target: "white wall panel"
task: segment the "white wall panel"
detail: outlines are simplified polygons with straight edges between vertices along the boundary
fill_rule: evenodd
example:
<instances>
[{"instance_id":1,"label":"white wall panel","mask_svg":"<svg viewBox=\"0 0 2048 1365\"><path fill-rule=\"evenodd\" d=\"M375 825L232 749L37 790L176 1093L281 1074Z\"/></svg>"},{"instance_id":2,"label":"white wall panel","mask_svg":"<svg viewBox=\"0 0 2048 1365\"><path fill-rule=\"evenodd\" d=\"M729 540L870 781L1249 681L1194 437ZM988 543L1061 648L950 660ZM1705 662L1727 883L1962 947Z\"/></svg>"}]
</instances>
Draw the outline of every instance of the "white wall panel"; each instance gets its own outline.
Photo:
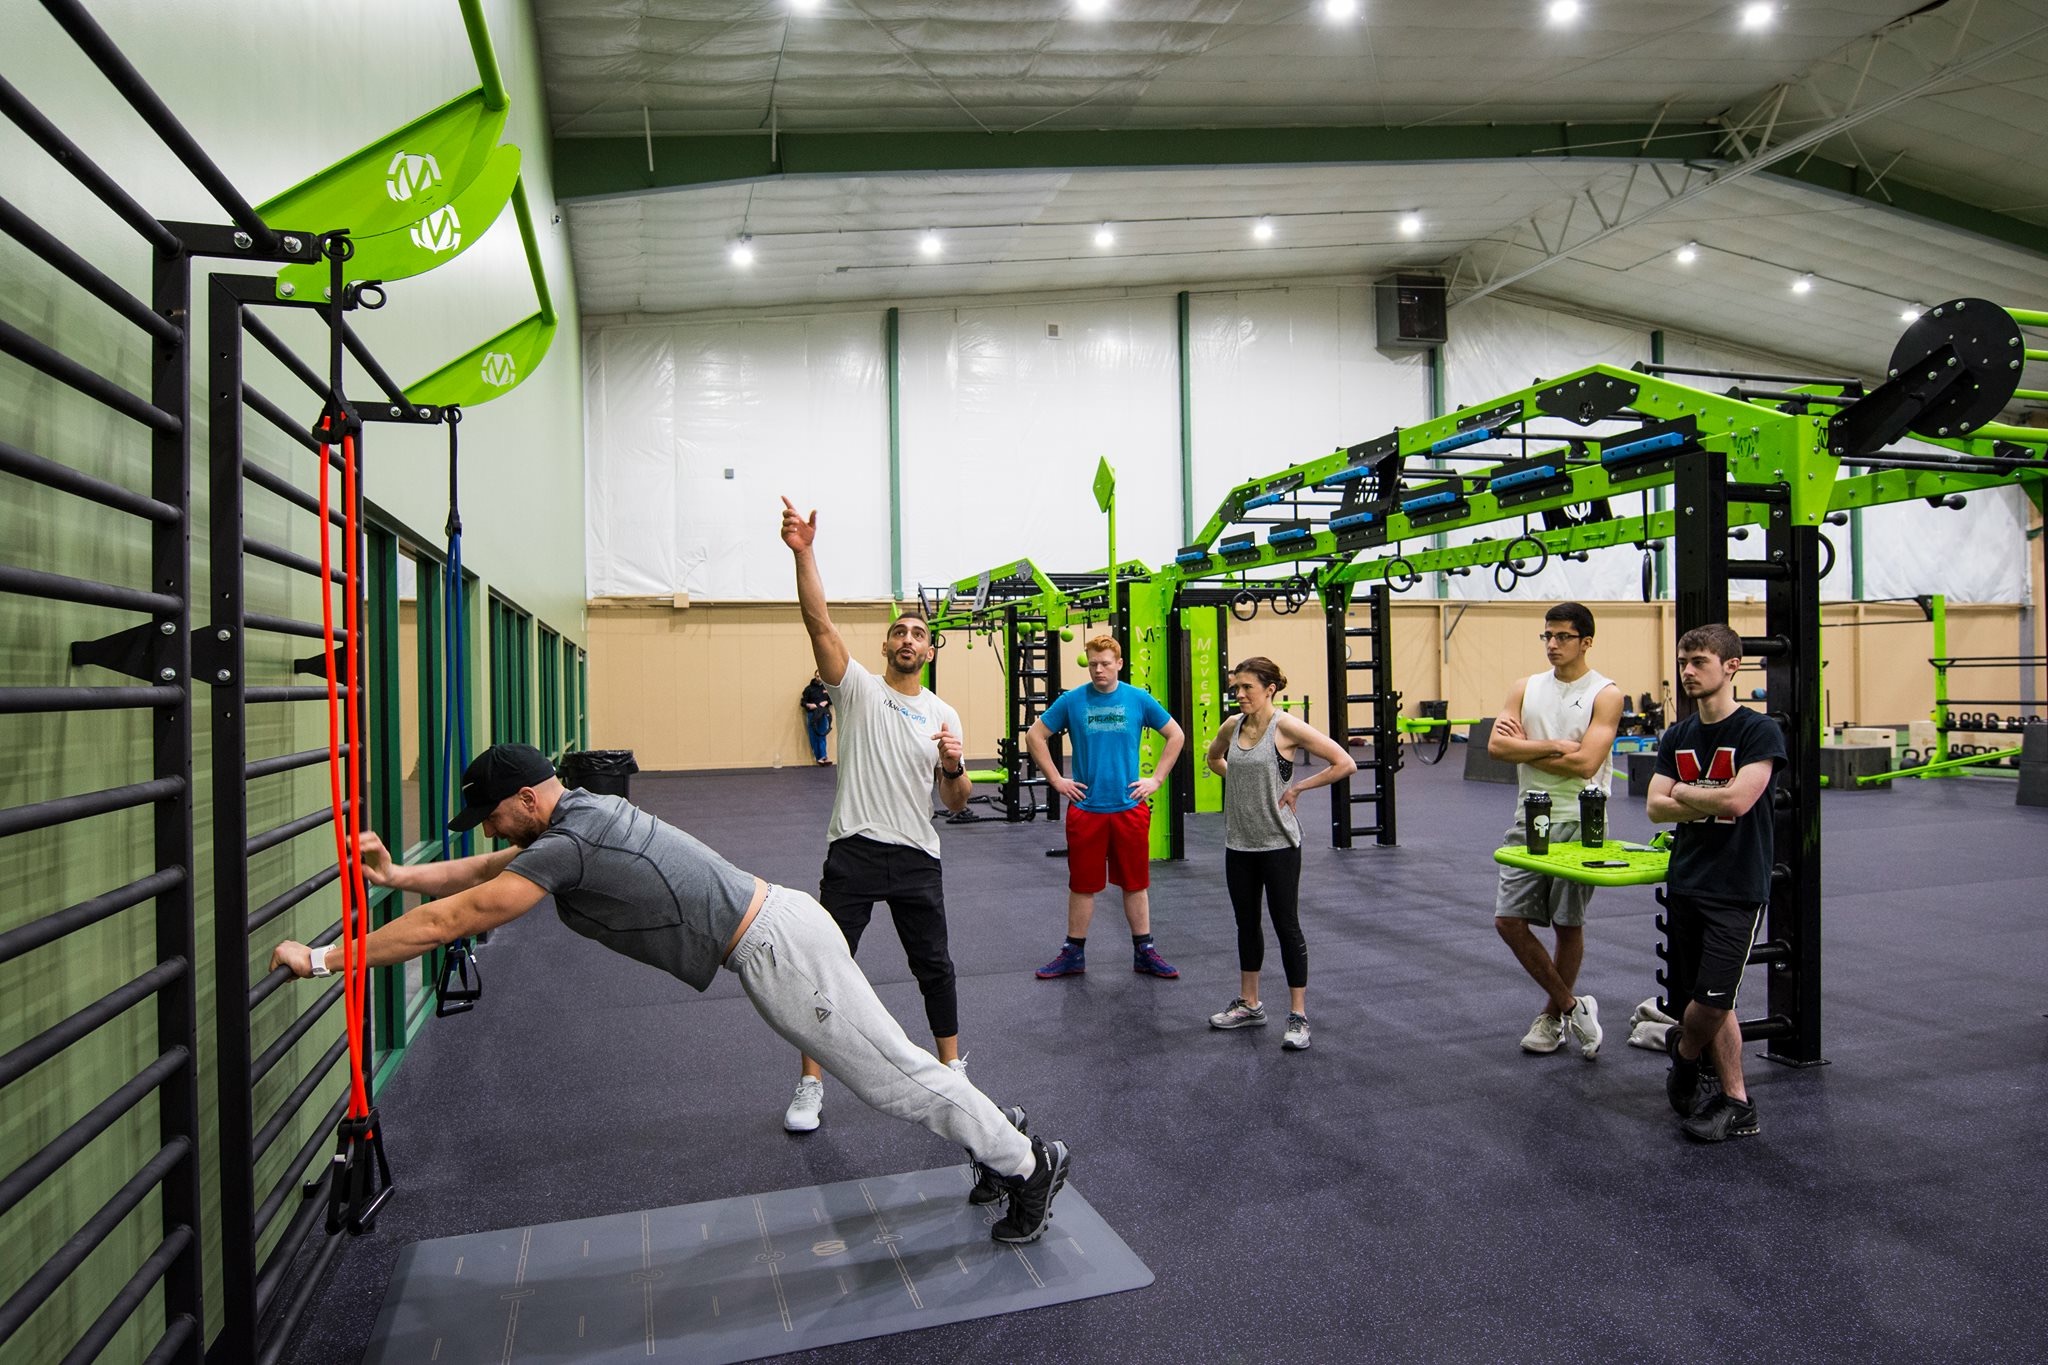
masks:
<instances>
[{"instance_id":1,"label":"white wall panel","mask_svg":"<svg viewBox=\"0 0 2048 1365\"><path fill-rule=\"evenodd\" d=\"M1087 572L1104 564L1106 525L1089 492L1097 461L1107 456L1118 475L1118 556L1155 563L1172 558L1179 530L1177 314L1172 296L1145 299L1056 303L1032 301L1008 306L904 313L901 319L901 466L905 589L951 582L981 569L1026 556L1048 572ZM1047 337L1048 321L1060 324L1060 338Z\"/></svg>"}]
</instances>

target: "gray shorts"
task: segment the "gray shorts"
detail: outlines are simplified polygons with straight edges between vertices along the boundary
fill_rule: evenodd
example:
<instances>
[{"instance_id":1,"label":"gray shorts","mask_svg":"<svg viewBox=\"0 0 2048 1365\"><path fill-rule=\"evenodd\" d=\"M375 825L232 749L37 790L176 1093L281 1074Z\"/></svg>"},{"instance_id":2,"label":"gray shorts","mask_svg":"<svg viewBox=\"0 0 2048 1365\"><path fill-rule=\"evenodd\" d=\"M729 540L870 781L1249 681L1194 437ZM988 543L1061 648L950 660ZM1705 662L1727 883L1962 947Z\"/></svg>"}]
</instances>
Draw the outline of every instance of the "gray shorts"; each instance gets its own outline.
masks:
<instances>
[{"instance_id":1,"label":"gray shorts","mask_svg":"<svg viewBox=\"0 0 2048 1365\"><path fill-rule=\"evenodd\" d=\"M1593 887L1524 869L1501 865L1494 917L1520 919L1545 927L1582 927ZM1578 841L1580 829L1577 819L1552 819L1551 840L1553 845ZM1503 837L1503 845L1526 847L1526 827L1520 816Z\"/></svg>"}]
</instances>

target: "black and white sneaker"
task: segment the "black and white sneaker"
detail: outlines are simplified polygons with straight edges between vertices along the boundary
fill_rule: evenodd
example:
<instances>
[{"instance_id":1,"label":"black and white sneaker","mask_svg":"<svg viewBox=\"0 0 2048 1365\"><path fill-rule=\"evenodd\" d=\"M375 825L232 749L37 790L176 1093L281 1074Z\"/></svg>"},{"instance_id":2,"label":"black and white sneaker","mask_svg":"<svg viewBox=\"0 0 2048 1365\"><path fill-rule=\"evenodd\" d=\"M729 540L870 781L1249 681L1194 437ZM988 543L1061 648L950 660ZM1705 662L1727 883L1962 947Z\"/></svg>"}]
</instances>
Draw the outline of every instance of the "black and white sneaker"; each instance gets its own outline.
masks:
<instances>
[{"instance_id":1,"label":"black and white sneaker","mask_svg":"<svg viewBox=\"0 0 2048 1365\"><path fill-rule=\"evenodd\" d=\"M1666 1081L1667 1098L1674 1111L1683 1118L1691 1115L1696 1101L1704 1057L1688 1061L1682 1058L1678 1051L1679 1029L1674 1027L1668 1032L1666 1050L1671 1062Z\"/></svg>"},{"instance_id":2,"label":"black and white sneaker","mask_svg":"<svg viewBox=\"0 0 2048 1365\"><path fill-rule=\"evenodd\" d=\"M1032 1138L1036 1163L1030 1176L1011 1178L1005 1182L1009 1200L1007 1214L992 1227L992 1239L999 1242L1018 1244L1036 1242L1050 1222L1052 1202L1066 1182L1070 1168L1070 1154L1064 1142L1047 1143L1043 1138Z\"/></svg>"},{"instance_id":3,"label":"black and white sneaker","mask_svg":"<svg viewBox=\"0 0 2048 1365\"><path fill-rule=\"evenodd\" d=\"M1006 1192L1003 1177L977 1161L972 1161L971 1165L975 1178L968 1197L969 1204L986 1205L1001 1199ZM1028 1133L1027 1117L1021 1106L1009 1106L1000 1111L1005 1119L1021 1133Z\"/></svg>"},{"instance_id":4,"label":"black and white sneaker","mask_svg":"<svg viewBox=\"0 0 2048 1365\"><path fill-rule=\"evenodd\" d=\"M1698 1100L1691 1114L1680 1123L1687 1138L1706 1143L1719 1143L1731 1138L1755 1135L1760 1131L1757 1109L1751 1101L1731 1099L1714 1081L1703 1077Z\"/></svg>"}]
</instances>

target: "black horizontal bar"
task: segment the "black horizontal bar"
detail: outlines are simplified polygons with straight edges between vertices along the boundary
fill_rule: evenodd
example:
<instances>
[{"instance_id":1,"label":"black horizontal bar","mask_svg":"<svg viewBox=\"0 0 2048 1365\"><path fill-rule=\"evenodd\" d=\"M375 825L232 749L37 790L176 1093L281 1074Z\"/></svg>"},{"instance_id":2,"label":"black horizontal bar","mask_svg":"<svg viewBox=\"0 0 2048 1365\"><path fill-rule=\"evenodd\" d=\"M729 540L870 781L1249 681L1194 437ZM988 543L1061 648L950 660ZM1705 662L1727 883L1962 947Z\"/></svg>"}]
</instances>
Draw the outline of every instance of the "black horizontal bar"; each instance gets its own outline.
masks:
<instances>
[{"instance_id":1,"label":"black horizontal bar","mask_svg":"<svg viewBox=\"0 0 2048 1365\"><path fill-rule=\"evenodd\" d=\"M344 1031L335 1041L259 1130L252 1141L250 1159L252 1168L258 1163L339 1059L347 1055L348 1039Z\"/></svg>"},{"instance_id":2,"label":"black horizontal bar","mask_svg":"<svg viewBox=\"0 0 2048 1365\"><path fill-rule=\"evenodd\" d=\"M185 881L185 871L181 866L159 870L125 886L54 912L0 934L0 964L10 961L30 951L178 887Z\"/></svg>"},{"instance_id":3,"label":"black horizontal bar","mask_svg":"<svg viewBox=\"0 0 2048 1365\"><path fill-rule=\"evenodd\" d=\"M182 796L187 788L183 778L157 779L104 790L67 796L0 810L0 838L132 808Z\"/></svg>"},{"instance_id":4,"label":"black horizontal bar","mask_svg":"<svg viewBox=\"0 0 2048 1365\"><path fill-rule=\"evenodd\" d=\"M1727 576L1732 579L1744 579L1777 581L1789 579L1790 570L1788 565L1780 561L1741 559L1730 557L1727 561Z\"/></svg>"},{"instance_id":5,"label":"black horizontal bar","mask_svg":"<svg viewBox=\"0 0 2048 1365\"><path fill-rule=\"evenodd\" d=\"M330 865L264 904L249 915L248 928L251 935L281 914L300 904L339 877L338 865Z\"/></svg>"},{"instance_id":6,"label":"black horizontal bar","mask_svg":"<svg viewBox=\"0 0 2048 1365\"><path fill-rule=\"evenodd\" d=\"M333 1140L336 1128L347 1109L350 1099L350 1088L344 1085L342 1092L313 1133L286 1167L281 1177L256 1211L250 1235L252 1241L259 1241L291 1195L300 1191L308 1167Z\"/></svg>"},{"instance_id":7,"label":"black horizontal bar","mask_svg":"<svg viewBox=\"0 0 2048 1365\"><path fill-rule=\"evenodd\" d=\"M246 855L252 857L276 847L303 834L331 823L335 817L332 805L322 807L279 826L249 837L245 844ZM349 803L344 801L341 809L346 813Z\"/></svg>"},{"instance_id":8,"label":"black horizontal bar","mask_svg":"<svg viewBox=\"0 0 2048 1365\"><path fill-rule=\"evenodd\" d=\"M1973 667L2042 668L2048 661L2048 656L2032 655L2012 655L2008 656L1954 656L1928 659L1929 665L1945 669L1959 669Z\"/></svg>"},{"instance_id":9,"label":"black horizontal bar","mask_svg":"<svg viewBox=\"0 0 2048 1365\"><path fill-rule=\"evenodd\" d=\"M180 957L164 962L0 1056L0 1088L4 1088L77 1041L85 1037L186 973L188 964Z\"/></svg>"},{"instance_id":10,"label":"black horizontal bar","mask_svg":"<svg viewBox=\"0 0 2048 1365\"><path fill-rule=\"evenodd\" d=\"M180 1314L171 1323L167 1324L165 1333L157 1345L140 1365L171 1365L189 1358L186 1349L186 1341L195 1334L198 1325L190 1314Z\"/></svg>"},{"instance_id":11,"label":"black horizontal bar","mask_svg":"<svg viewBox=\"0 0 2048 1365\"><path fill-rule=\"evenodd\" d=\"M323 747L252 761L245 766L245 779L249 780L317 765L328 760L329 754L328 748ZM340 756L347 756L350 747L344 744L339 746Z\"/></svg>"},{"instance_id":12,"label":"black horizontal bar","mask_svg":"<svg viewBox=\"0 0 2048 1365\"><path fill-rule=\"evenodd\" d=\"M171 523L180 520L181 511L172 505L76 470L66 465L0 441L0 471L159 523Z\"/></svg>"},{"instance_id":13,"label":"black horizontal bar","mask_svg":"<svg viewBox=\"0 0 2048 1365\"><path fill-rule=\"evenodd\" d=\"M40 687L0 688L0 714L22 714L96 710L127 709L180 705L187 699L184 690L176 686L126 686L122 687Z\"/></svg>"},{"instance_id":14,"label":"black horizontal bar","mask_svg":"<svg viewBox=\"0 0 2048 1365\"><path fill-rule=\"evenodd\" d=\"M1783 391L1743 389L1738 387L1727 395L1743 401L1760 402L1814 403L1842 407L1851 406L1863 400L1855 397L1832 395L1802 394Z\"/></svg>"},{"instance_id":15,"label":"black horizontal bar","mask_svg":"<svg viewBox=\"0 0 2048 1365\"><path fill-rule=\"evenodd\" d=\"M245 537L243 543L245 551L252 556L299 572L316 579L324 577L335 583L346 583L345 568L332 566L324 573L318 561L268 542Z\"/></svg>"},{"instance_id":16,"label":"black horizontal bar","mask_svg":"<svg viewBox=\"0 0 2048 1365\"><path fill-rule=\"evenodd\" d=\"M1979 457L1899 456L1884 455L1880 456L1852 456L1841 461L1844 468L1856 468L2006 475L2022 470L2048 468L2048 459L2024 457Z\"/></svg>"},{"instance_id":17,"label":"black horizontal bar","mask_svg":"<svg viewBox=\"0 0 2048 1365\"><path fill-rule=\"evenodd\" d=\"M245 404L287 435L311 451L318 453L321 444L306 427L299 423L259 391L246 383L241 387Z\"/></svg>"},{"instance_id":18,"label":"black horizontal bar","mask_svg":"<svg viewBox=\"0 0 2048 1365\"><path fill-rule=\"evenodd\" d=\"M326 700L327 694L324 684L297 686L263 686L246 688L243 693L244 702L251 704L267 704ZM350 694L349 689L344 686L337 689L339 699L347 699Z\"/></svg>"},{"instance_id":19,"label":"black horizontal bar","mask_svg":"<svg viewBox=\"0 0 2048 1365\"><path fill-rule=\"evenodd\" d=\"M191 1139L180 1135L168 1143L147 1163L45 1263L0 1308L0 1342L9 1339L109 1235L178 1165L191 1158Z\"/></svg>"},{"instance_id":20,"label":"black horizontal bar","mask_svg":"<svg viewBox=\"0 0 2048 1365\"><path fill-rule=\"evenodd\" d=\"M243 474L246 479L311 514L318 516L319 506L316 496L302 490L282 476L254 462L244 461ZM329 520L333 525L345 528L344 510L330 505Z\"/></svg>"},{"instance_id":21,"label":"black horizontal bar","mask_svg":"<svg viewBox=\"0 0 2048 1365\"><path fill-rule=\"evenodd\" d=\"M193 1248L194 1235L190 1226L178 1225L142 1264L98 1318L58 1365L88 1365L97 1359L178 1258ZM166 1328L175 1329L181 1322L189 1332L193 1321L189 1315L179 1315Z\"/></svg>"},{"instance_id":22,"label":"black horizontal bar","mask_svg":"<svg viewBox=\"0 0 2048 1365\"><path fill-rule=\"evenodd\" d=\"M163 255L177 255L184 249L179 238L149 213L23 97L17 89L0 76L0 111L104 204Z\"/></svg>"},{"instance_id":23,"label":"black horizontal bar","mask_svg":"<svg viewBox=\"0 0 2048 1365\"><path fill-rule=\"evenodd\" d=\"M181 331L6 199L0 197L0 230L14 237L25 248L131 322L167 344L178 345L182 339Z\"/></svg>"},{"instance_id":24,"label":"black horizontal bar","mask_svg":"<svg viewBox=\"0 0 2048 1365\"><path fill-rule=\"evenodd\" d=\"M1703 369L1639 362L1633 368L1639 372L1657 374L1670 374L1802 385L1831 385L1845 388L1858 385L1863 381L1851 378L1766 374L1737 371Z\"/></svg>"},{"instance_id":25,"label":"black horizontal bar","mask_svg":"<svg viewBox=\"0 0 2048 1365\"><path fill-rule=\"evenodd\" d=\"M276 1064L342 996L346 981L345 976L337 976L335 982L323 992L316 1002L302 1014L275 1040L251 1062L248 1084L253 1088Z\"/></svg>"},{"instance_id":26,"label":"black horizontal bar","mask_svg":"<svg viewBox=\"0 0 2048 1365\"><path fill-rule=\"evenodd\" d=\"M1792 652L1790 641L1783 636L1772 635L1759 637L1741 637L1741 644L1745 658L1769 658L1785 656Z\"/></svg>"},{"instance_id":27,"label":"black horizontal bar","mask_svg":"<svg viewBox=\"0 0 2048 1365\"><path fill-rule=\"evenodd\" d=\"M2043 704L2043 699L1989 699L1967 698L1949 698L1939 704L1952 709L1959 706L2034 706ZM1959 727L1952 725L1948 728L1954 729Z\"/></svg>"},{"instance_id":28,"label":"black horizontal bar","mask_svg":"<svg viewBox=\"0 0 2048 1365\"><path fill-rule=\"evenodd\" d=\"M286 343L251 308L242 310L242 327L324 404L331 400L332 392L328 381L321 376Z\"/></svg>"},{"instance_id":29,"label":"black horizontal bar","mask_svg":"<svg viewBox=\"0 0 2048 1365\"><path fill-rule=\"evenodd\" d=\"M0 1180L0 1217L4 1215L154 1090L189 1063L189 1053L181 1046L170 1049Z\"/></svg>"},{"instance_id":30,"label":"black horizontal bar","mask_svg":"<svg viewBox=\"0 0 2048 1365\"><path fill-rule=\"evenodd\" d=\"M1793 1036L1797 1031L1792 1020L1786 1015L1772 1015L1761 1018L1742 1021L1740 1025L1741 1036L1744 1041L1752 1041Z\"/></svg>"},{"instance_id":31,"label":"black horizontal bar","mask_svg":"<svg viewBox=\"0 0 2048 1365\"><path fill-rule=\"evenodd\" d=\"M248 991L247 1009L252 1014L259 1005L284 984L296 978L290 967L280 966L270 971ZM318 935L307 940L306 945L312 949L320 949L338 941L341 933L341 923L337 920Z\"/></svg>"},{"instance_id":32,"label":"black horizontal bar","mask_svg":"<svg viewBox=\"0 0 2048 1365\"><path fill-rule=\"evenodd\" d=\"M0 350L129 418L165 434L177 435L183 426L179 418L124 388L0 318Z\"/></svg>"},{"instance_id":33,"label":"black horizontal bar","mask_svg":"<svg viewBox=\"0 0 2048 1365\"><path fill-rule=\"evenodd\" d=\"M327 629L320 624L264 614L245 613L243 623L245 630L258 630L272 633L285 634L314 639L324 639L331 643L339 643L338 637L328 633Z\"/></svg>"},{"instance_id":34,"label":"black horizontal bar","mask_svg":"<svg viewBox=\"0 0 2048 1365\"><path fill-rule=\"evenodd\" d=\"M278 234L266 224L109 37L77 0L42 0L46 9L117 91L239 227L246 231L267 252L278 245Z\"/></svg>"},{"instance_id":35,"label":"black horizontal bar","mask_svg":"<svg viewBox=\"0 0 2048 1365\"><path fill-rule=\"evenodd\" d=\"M183 602L176 596L14 566L0 566L0 591L25 596L144 612L175 615L182 610Z\"/></svg>"}]
</instances>

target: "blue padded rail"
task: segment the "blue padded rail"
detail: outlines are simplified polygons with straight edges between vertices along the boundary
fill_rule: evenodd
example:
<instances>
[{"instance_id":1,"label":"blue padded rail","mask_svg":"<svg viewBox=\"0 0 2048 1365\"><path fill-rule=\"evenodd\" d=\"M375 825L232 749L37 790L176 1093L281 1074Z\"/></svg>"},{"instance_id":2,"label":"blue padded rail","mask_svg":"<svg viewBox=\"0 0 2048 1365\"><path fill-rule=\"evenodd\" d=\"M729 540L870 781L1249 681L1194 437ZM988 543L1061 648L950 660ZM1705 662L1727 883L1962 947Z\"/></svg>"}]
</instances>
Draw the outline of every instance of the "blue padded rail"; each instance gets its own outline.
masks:
<instances>
[{"instance_id":1,"label":"blue padded rail","mask_svg":"<svg viewBox=\"0 0 2048 1365\"><path fill-rule=\"evenodd\" d=\"M1377 514L1370 511L1364 511L1334 518L1328 524L1329 530L1334 533L1341 533L1369 525L1376 520Z\"/></svg>"},{"instance_id":2,"label":"blue padded rail","mask_svg":"<svg viewBox=\"0 0 2048 1365\"><path fill-rule=\"evenodd\" d=\"M1190 565L1203 563L1210 557L1208 551L1182 551L1175 556L1175 562L1182 565Z\"/></svg>"},{"instance_id":3,"label":"blue padded rail","mask_svg":"<svg viewBox=\"0 0 2048 1365\"><path fill-rule=\"evenodd\" d=\"M1431 455L1438 455L1491 439L1495 433L1492 428L1482 426L1435 442L1430 448Z\"/></svg>"},{"instance_id":4,"label":"blue padded rail","mask_svg":"<svg viewBox=\"0 0 2048 1365\"><path fill-rule=\"evenodd\" d=\"M1289 495L1289 491L1283 491L1262 494L1249 499L1243 504L1243 510L1249 510L1264 506L1276 504L1285 500Z\"/></svg>"},{"instance_id":5,"label":"blue padded rail","mask_svg":"<svg viewBox=\"0 0 2048 1365\"><path fill-rule=\"evenodd\" d=\"M1412 513L1453 504L1459 500L1459 495L1456 491L1446 490L1404 500L1401 505L1401 510L1405 513Z\"/></svg>"},{"instance_id":6,"label":"blue padded rail","mask_svg":"<svg viewBox=\"0 0 2048 1365\"><path fill-rule=\"evenodd\" d=\"M1488 491L1495 493L1556 478L1560 471L1557 466L1547 464L1495 477L1489 481Z\"/></svg>"},{"instance_id":7,"label":"blue padded rail","mask_svg":"<svg viewBox=\"0 0 2048 1365\"><path fill-rule=\"evenodd\" d=\"M1308 540L1312 534L1308 529L1296 527L1278 529L1268 535L1268 545L1280 545L1299 540Z\"/></svg>"},{"instance_id":8,"label":"blue padded rail","mask_svg":"<svg viewBox=\"0 0 2048 1365\"><path fill-rule=\"evenodd\" d=\"M1346 467L1324 477L1318 481L1317 486L1323 487L1368 477L1375 471L1370 464L1360 464Z\"/></svg>"},{"instance_id":9,"label":"blue padded rail","mask_svg":"<svg viewBox=\"0 0 2048 1365\"><path fill-rule=\"evenodd\" d=\"M1602 464L1617 462L1657 451L1680 446L1688 439L1685 433L1678 431L1669 431L1658 435L1604 449L1600 452Z\"/></svg>"}]
</instances>

